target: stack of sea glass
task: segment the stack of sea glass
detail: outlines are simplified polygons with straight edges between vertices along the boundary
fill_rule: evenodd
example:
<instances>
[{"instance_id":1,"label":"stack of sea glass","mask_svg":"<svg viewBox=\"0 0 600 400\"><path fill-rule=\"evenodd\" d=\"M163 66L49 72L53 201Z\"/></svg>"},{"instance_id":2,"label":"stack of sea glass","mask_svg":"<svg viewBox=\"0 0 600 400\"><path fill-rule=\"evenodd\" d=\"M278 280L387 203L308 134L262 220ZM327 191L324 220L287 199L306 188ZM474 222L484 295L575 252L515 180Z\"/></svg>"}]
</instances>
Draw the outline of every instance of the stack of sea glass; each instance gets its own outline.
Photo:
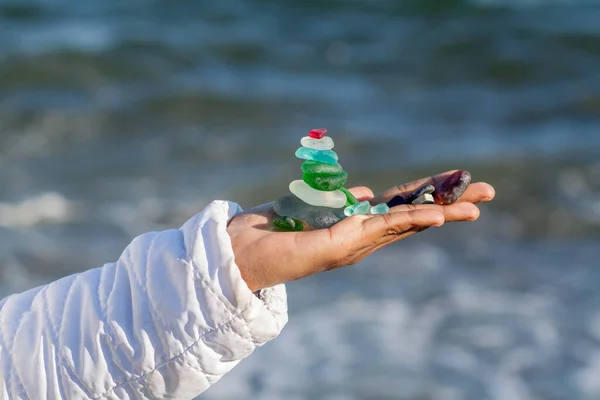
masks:
<instances>
[{"instance_id":1,"label":"stack of sea glass","mask_svg":"<svg viewBox=\"0 0 600 400\"><path fill-rule=\"evenodd\" d=\"M274 204L274 210L281 217L274 221L274 225L280 229L296 231L303 230L303 223L317 229L329 227L345 217L357 214L373 214L386 213L390 208L384 203L372 207L368 201L359 202L344 186L348 177L346 173L338 162L338 155L333 151L334 143L331 137L326 136L327 130L323 128L311 130L308 136L302 138L301 142L302 146L295 153L296 157L306 160L302 165L302 180L295 180L290 183L289 188L292 194L281 198Z\"/></svg>"}]
</instances>

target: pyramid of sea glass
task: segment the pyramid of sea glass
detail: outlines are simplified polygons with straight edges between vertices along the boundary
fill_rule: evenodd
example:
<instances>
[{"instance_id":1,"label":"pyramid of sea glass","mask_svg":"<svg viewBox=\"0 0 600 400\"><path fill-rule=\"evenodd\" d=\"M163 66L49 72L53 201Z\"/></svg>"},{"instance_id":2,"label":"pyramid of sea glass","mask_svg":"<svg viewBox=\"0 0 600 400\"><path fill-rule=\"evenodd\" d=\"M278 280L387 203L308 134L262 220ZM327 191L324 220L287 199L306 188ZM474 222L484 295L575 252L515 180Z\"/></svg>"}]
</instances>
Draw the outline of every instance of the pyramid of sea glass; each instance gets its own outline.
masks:
<instances>
[{"instance_id":1,"label":"pyramid of sea glass","mask_svg":"<svg viewBox=\"0 0 600 400\"><path fill-rule=\"evenodd\" d=\"M347 216L358 214L388 212L381 207L371 208L368 202L359 202L344 186L349 176L338 162L338 155L333 151L334 143L332 138L326 136L327 130L323 128L311 130L308 136L302 138L300 148L295 152L296 157L305 160L302 165L302 179L293 181L289 184L290 195L281 198L275 202L274 210L281 217L273 222L278 229L291 230L303 230L302 222L316 229L326 228L331 226Z\"/></svg>"}]
</instances>

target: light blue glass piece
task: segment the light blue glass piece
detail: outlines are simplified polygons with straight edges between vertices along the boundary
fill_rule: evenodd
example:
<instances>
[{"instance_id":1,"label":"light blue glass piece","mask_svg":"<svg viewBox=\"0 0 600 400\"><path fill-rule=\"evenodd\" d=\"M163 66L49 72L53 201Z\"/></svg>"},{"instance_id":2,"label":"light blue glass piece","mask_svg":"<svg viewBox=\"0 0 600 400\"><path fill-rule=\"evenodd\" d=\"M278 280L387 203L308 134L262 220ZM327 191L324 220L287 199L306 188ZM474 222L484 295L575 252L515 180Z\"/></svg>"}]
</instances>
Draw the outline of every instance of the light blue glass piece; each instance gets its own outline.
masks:
<instances>
[{"instance_id":1,"label":"light blue glass piece","mask_svg":"<svg viewBox=\"0 0 600 400\"><path fill-rule=\"evenodd\" d=\"M330 150L318 150L304 147L300 147L295 154L297 158L316 161L319 162L333 165L337 164L338 159L338 155L334 151Z\"/></svg>"},{"instance_id":2,"label":"light blue glass piece","mask_svg":"<svg viewBox=\"0 0 600 400\"><path fill-rule=\"evenodd\" d=\"M344 210L344 215L348 216L357 215L368 214L371 208L370 204L368 201L364 201L347 207Z\"/></svg>"},{"instance_id":3,"label":"light blue glass piece","mask_svg":"<svg viewBox=\"0 0 600 400\"><path fill-rule=\"evenodd\" d=\"M384 214L388 212L389 210L389 206L385 203L381 203L371 208L370 211L371 214Z\"/></svg>"}]
</instances>

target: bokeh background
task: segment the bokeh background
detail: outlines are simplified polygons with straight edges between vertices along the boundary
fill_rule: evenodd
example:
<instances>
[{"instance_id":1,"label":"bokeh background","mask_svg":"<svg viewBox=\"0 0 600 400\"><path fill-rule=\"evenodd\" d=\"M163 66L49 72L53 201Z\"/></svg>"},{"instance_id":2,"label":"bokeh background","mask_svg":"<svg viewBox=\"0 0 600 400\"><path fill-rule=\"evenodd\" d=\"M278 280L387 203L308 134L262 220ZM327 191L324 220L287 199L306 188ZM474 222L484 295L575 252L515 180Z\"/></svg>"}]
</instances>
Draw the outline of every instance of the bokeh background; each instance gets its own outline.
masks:
<instances>
[{"instance_id":1,"label":"bokeh background","mask_svg":"<svg viewBox=\"0 0 600 400\"><path fill-rule=\"evenodd\" d=\"M292 155L309 128L328 127L351 185L367 184L377 190L449 169L462 168L497 187L497 200L483 207L479 222L434 229L387 248L357 266L288 284L291 321L279 338L258 351L204 395L203 399L388 399L441 400L600 399L600 63L600 2L524 0L246 0L0 0L0 294L4 296L116 259L132 238L146 231L177 227L213 199L231 199L247 207L286 195L288 181L300 178L300 162Z\"/></svg>"}]
</instances>

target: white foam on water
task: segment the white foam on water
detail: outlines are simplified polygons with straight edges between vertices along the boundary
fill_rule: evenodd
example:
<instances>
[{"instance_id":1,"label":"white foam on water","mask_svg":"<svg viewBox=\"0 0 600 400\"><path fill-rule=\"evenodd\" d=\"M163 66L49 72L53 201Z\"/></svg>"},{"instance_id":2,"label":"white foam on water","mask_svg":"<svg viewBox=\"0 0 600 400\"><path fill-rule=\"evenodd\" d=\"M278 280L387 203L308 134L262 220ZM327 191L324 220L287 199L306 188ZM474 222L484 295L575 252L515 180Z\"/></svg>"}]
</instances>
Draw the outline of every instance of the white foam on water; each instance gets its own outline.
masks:
<instances>
[{"instance_id":1,"label":"white foam on water","mask_svg":"<svg viewBox=\"0 0 600 400\"><path fill-rule=\"evenodd\" d=\"M600 341L600 313L595 313L590 319L588 323L588 333L595 339L599 341Z\"/></svg>"},{"instance_id":2,"label":"white foam on water","mask_svg":"<svg viewBox=\"0 0 600 400\"><path fill-rule=\"evenodd\" d=\"M92 22L88 21L84 22L63 21L59 24L39 24L33 29L27 30L17 38L20 52L26 52L33 54L47 53L58 50L73 50L94 52L105 50L115 43L117 39L112 27L101 22Z\"/></svg>"},{"instance_id":3,"label":"white foam on water","mask_svg":"<svg viewBox=\"0 0 600 400\"><path fill-rule=\"evenodd\" d=\"M200 196L189 200L171 199L159 197L148 196L139 198L134 201L122 201L109 203L102 207L100 214L108 221L115 226L117 226L130 236L134 237L144 232L157 230L178 228L177 224L181 224L201 211L210 201Z\"/></svg>"},{"instance_id":4,"label":"white foam on water","mask_svg":"<svg viewBox=\"0 0 600 400\"><path fill-rule=\"evenodd\" d=\"M291 320L279 338L270 343L244 362L226 378L228 385L217 384L201 398L222 399L246 397L257 398L289 398L291 394L303 399L335 397L363 398L433 398L447 400L463 399L467 394L493 400L533 400L541 397L525 375L531 371L543 370L554 361L562 348L556 312L560 305L556 299L543 292L514 292L481 286L460 276L451 276L443 296L423 302L404 298L362 298L357 294L342 296L335 301L291 315ZM589 393L600 393L600 385L594 386L592 376L599 376L600 361L590 360L587 368L578 373L575 381ZM381 266L374 274L404 275L417 273L391 269L378 258L374 263ZM423 269L422 274L430 279L448 278L438 266L439 275ZM443 252L438 252L438 260L444 260ZM391 255L383 252L383 259Z\"/></svg>"},{"instance_id":5,"label":"white foam on water","mask_svg":"<svg viewBox=\"0 0 600 400\"><path fill-rule=\"evenodd\" d=\"M542 6L555 5L574 3L570 0L472 0L472 3L484 7L500 7L523 8L534 8Z\"/></svg>"},{"instance_id":6,"label":"white foam on water","mask_svg":"<svg viewBox=\"0 0 600 400\"><path fill-rule=\"evenodd\" d=\"M470 374L475 374L480 373L481 365L473 353L461 346L451 345L442 345L437 350L437 363L446 367L447 368L457 370L463 373Z\"/></svg>"},{"instance_id":7,"label":"white foam on water","mask_svg":"<svg viewBox=\"0 0 600 400\"><path fill-rule=\"evenodd\" d=\"M491 350L504 348L510 346L514 339L512 333L507 329L492 325L479 325L469 329L469 335L473 344L480 348Z\"/></svg>"},{"instance_id":8,"label":"white foam on water","mask_svg":"<svg viewBox=\"0 0 600 400\"><path fill-rule=\"evenodd\" d=\"M461 400L466 398L464 391L463 391L458 388L447 386L440 386L434 391L432 397L433 399L452 400Z\"/></svg>"},{"instance_id":9,"label":"white foam on water","mask_svg":"<svg viewBox=\"0 0 600 400\"><path fill-rule=\"evenodd\" d=\"M458 279L451 284L450 299L457 308L466 313L485 314L515 314L527 317L538 317L551 308L556 305L555 300L542 294L522 293L509 293L484 287L477 287L463 280Z\"/></svg>"},{"instance_id":10,"label":"white foam on water","mask_svg":"<svg viewBox=\"0 0 600 400\"><path fill-rule=\"evenodd\" d=\"M519 374L522 369L536 364L536 356L532 353L530 349L520 349L511 352L502 360L499 368L493 377L490 387L490 392L492 400L527 400L536 398L532 394L528 385Z\"/></svg>"},{"instance_id":11,"label":"white foam on water","mask_svg":"<svg viewBox=\"0 0 600 400\"><path fill-rule=\"evenodd\" d=\"M48 223L59 224L69 221L73 214L74 205L63 196L55 192L46 192L29 198L17 203L0 203L0 226L13 228L30 227L43 223Z\"/></svg>"},{"instance_id":12,"label":"white foam on water","mask_svg":"<svg viewBox=\"0 0 600 400\"><path fill-rule=\"evenodd\" d=\"M442 322L451 315L450 310L442 305L422 310L412 309L404 300L364 300L344 301L296 315L279 338L240 365L227 379L229 384L216 386L204 396L217 399L226 396L263 397L252 389L250 376L262 376L263 392L275 397L287 398L287 394L297 392L305 393L305 399L310 398L310 388L320 387L319 392L327 392L329 387L339 391L346 387L349 397L356 389L372 395L393 398L409 398L427 393L437 393L440 398L452 399L459 398L461 391L457 388L442 387L428 380L426 386L416 376L434 362L470 374L476 374L480 369L479 361L467 349L456 346L436 346ZM512 376L499 375L497 379L510 384L512 389L503 389L505 394L497 399L505 400L509 394L525 393ZM368 373L365 377L360 375L366 364L385 372L381 374ZM359 331L365 343L352 343L348 335ZM373 348L374 353L365 348Z\"/></svg>"},{"instance_id":13,"label":"white foam on water","mask_svg":"<svg viewBox=\"0 0 600 400\"><path fill-rule=\"evenodd\" d=\"M584 367L580 369L573 374L572 379L577 386L584 393L591 398L600 398L600 351L595 351L587 356Z\"/></svg>"}]
</instances>

